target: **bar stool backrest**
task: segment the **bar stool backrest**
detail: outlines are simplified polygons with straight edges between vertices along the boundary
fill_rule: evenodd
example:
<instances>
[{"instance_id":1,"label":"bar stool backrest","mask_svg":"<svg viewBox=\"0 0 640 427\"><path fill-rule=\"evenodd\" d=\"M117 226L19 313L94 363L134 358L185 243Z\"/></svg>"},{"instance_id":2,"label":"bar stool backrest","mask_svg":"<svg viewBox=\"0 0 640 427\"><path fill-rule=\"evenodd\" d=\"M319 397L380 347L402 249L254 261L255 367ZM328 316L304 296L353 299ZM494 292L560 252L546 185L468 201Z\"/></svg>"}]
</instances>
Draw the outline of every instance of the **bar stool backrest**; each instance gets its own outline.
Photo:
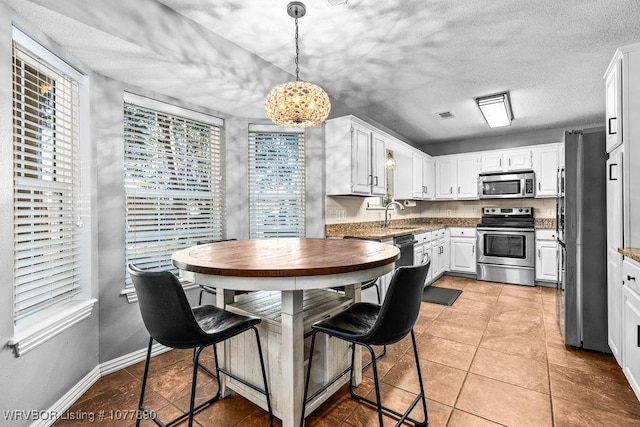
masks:
<instances>
[{"instance_id":1,"label":"bar stool backrest","mask_svg":"<svg viewBox=\"0 0 640 427\"><path fill-rule=\"evenodd\" d=\"M422 301L422 295L426 278L431 261L417 266L403 266L396 269L390 283L386 296L379 313L376 322L369 333L368 343L375 345L383 345L392 344L401 340L410 333L417 320Z\"/></svg>"},{"instance_id":2,"label":"bar stool backrest","mask_svg":"<svg viewBox=\"0 0 640 427\"><path fill-rule=\"evenodd\" d=\"M166 346L173 348L192 348L201 345L203 341L207 339L207 335L198 324L192 311L181 284L173 273L166 271L144 271L130 263L128 267L136 292L142 317L146 328L153 339Z\"/></svg>"}]
</instances>

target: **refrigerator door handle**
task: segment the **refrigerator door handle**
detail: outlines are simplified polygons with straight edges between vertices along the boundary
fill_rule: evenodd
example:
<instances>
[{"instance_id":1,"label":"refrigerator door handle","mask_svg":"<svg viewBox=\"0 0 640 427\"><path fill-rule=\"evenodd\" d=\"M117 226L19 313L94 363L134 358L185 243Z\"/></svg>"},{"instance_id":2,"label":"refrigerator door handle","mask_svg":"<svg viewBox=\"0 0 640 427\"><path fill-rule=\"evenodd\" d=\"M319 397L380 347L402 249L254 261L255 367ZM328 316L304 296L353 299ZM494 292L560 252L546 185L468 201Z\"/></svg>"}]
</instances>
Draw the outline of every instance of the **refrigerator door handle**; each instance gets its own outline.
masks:
<instances>
[{"instance_id":1,"label":"refrigerator door handle","mask_svg":"<svg viewBox=\"0 0 640 427\"><path fill-rule=\"evenodd\" d=\"M616 166L617 168L618 164L616 163L611 163L607 166L609 166L609 180L612 181L616 181L618 180L617 176L616 178L613 178L613 166Z\"/></svg>"}]
</instances>

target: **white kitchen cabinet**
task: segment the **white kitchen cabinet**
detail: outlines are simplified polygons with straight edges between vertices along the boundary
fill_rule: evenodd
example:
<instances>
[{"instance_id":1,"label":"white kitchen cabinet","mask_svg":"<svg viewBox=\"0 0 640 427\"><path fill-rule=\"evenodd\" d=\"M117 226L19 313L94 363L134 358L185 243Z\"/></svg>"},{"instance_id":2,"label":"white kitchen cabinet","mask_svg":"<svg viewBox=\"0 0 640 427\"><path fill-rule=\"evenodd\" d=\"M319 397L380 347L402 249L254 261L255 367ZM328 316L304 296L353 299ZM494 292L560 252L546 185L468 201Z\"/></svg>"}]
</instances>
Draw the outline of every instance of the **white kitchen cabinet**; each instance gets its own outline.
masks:
<instances>
[{"instance_id":1,"label":"white kitchen cabinet","mask_svg":"<svg viewBox=\"0 0 640 427\"><path fill-rule=\"evenodd\" d=\"M423 199L429 200L434 198L435 192L435 181L434 160L430 157L424 156L422 169L423 175L423 184L424 186Z\"/></svg>"},{"instance_id":2,"label":"white kitchen cabinet","mask_svg":"<svg viewBox=\"0 0 640 427\"><path fill-rule=\"evenodd\" d=\"M640 43L617 49L604 76L607 90L607 118L606 122L607 130L607 150L613 150L622 147L624 152L624 163L621 174L623 192L621 213L623 228L623 246L630 247L640 247L640 222L636 219L640 218L640 191L636 191L640 183L640 120L633 120L640 116ZM617 80L613 88L611 79Z\"/></svg>"},{"instance_id":3,"label":"white kitchen cabinet","mask_svg":"<svg viewBox=\"0 0 640 427\"><path fill-rule=\"evenodd\" d=\"M478 199L478 158L475 154L471 156L463 156L457 157L457 184L456 199Z\"/></svg>"},{"instance_id":4,"label":"white kitchen cabinet","mask_svg":"<svg viewBox=\"0 0 640 427\"><path fill-rule=\"evenodd\" d=\"M535 178L537 182L535 197L555 197L557 194L557 176L560 150L559 149L560 144L546 144L538 147L534 147L532 151L533 155L533 169L535 173Z\"/></svg>"},{"instance_id":5,"label":"white kitchen cabinet","mask_svg":"<svg viewBox=\"0 0 640 427\"><path fill-rule=\"evenodd\" d=\"M456 187L456 165L454 157L435 158L435 185L436 189L435 194L435 199L454 199L456 196L453 189Z\"/></svg>"},{"instance_id":6,"label":"white kitchen cabinet","mask_svg":"<svg viewBox=\"0 0 640 427\"><path fill-rule=\"evenodd\" d=\"M535 248L536 252L535 269L535 281L558 282L558 251L557 234L555 230L540 229L535 231Z\"/></svg>"},{"instance_id":7,"label":"white kitchen cabinet","mask_svg":"<svg viewBox=\"0 0 640 427\"><path fill-rule=\"evenodd\" d=\"M481 154L480 159L480 172L482 173L505 172L509 171L532 170L532 154L530 149L512 149L510 150L495 152L494 151Z\"/></svg>"},{"instance_id":8,"label":"white kitchen cabinet","mask_svg":"<svg viewBox=\"0 0 640 427\"><path fill-rule=\"evenodd\" d=\"M486 173L499 172L503 171L503 164L502 166L503 158L503 153L490 152L480 155L480 173Z\"/></svg>"},{"instance_id":9,"label":"white kitchen cabinet","mask_svg":"<svg viewBox=\"0 0 640 427\"><path fill-rule=\"evenodd\" d=\"M372 136L371 169L372 180L371 195L380 195L384 196L386 193L386 147L388 144L384 136L373 131Z\"/></svg>"},{"instance_id":10,"label":"white kitchen cabinet","mask_svg":"<svg viewBox=\"0 0 640 427\"><path fill-rule=\"evenodd\" d=\"M622 173L623 161L623 146L619 147L611 153L607 162L606 177L607 241L607 291L608 325L608 343L611 350L618 363L622 366L622 272L623 256L617 250L623 246L623 226L622 222L623 196L623 177Z\"/></svg>"},{"instance_id":11,"label":"white kitchen cabinet","mask_svg":"<svg viewBox=\"0 0 640 427\"><path fill-rule=\"evenodd\" d=\"M358 195L365 196L378 195L383 197L386 193L385 142L386 136L352 116L346 116L335 119L327 120L325 125L326 189L327 195Z\"/></svg>"},{"instance_id":12,"label":"white kitchen cabinet","mask_svg":"<svg viewBox=\"0 0 640 427\"><path fill-rule=\"evenodd\" d=\"M640 400L640 296L630 288L625 286L623 289L623 320L624 324L623 329L623 361L622 365L623 371L631 387Z\"/></svg>"},{"instance_id":13,"label":"white kitchen cabinet","mask_svg":"<svg viewBox=\"0 0 640 427\"><path fill-rule=\"evenodd\" d=\"M622 53L616 55L612 61L610 66L605 75L606 123L606 148L607 152L611 152L623 142L623 134L622 117L619 115L622 111L622 95L621 91L622 87Z\"/></svg>"},{"instance_id":14,"label":"white kitchen cabinet","mask_svg":"<svg viewBox=\"0 0 640 427\"><path fill-rule=\"evenodd\" d=\"M434 280L440 276L449 269L449 240L446 234L446 230L444 229L433 230L432 235L432 262L433 278Z\"/></svg>"},{"instance_id":15,"label":"white kitchen cabinet","mask_svg":"<svg viewBox=\"0 0 640 427\"><path fill-rule=\"evenodd\" d=\"M532 170L532 154L531 150L527 149L525 150L518 150L508 151L504 153L503 163L503 167L504 171L509 171Z\"/></svg>"},{"instance_id":16,"label":"white kitchen cabinet","mask_svg":"<svg viewBox=\"0 0 640 427\"><path fill-rule=\"evenodd\" d=\"M449 271L476 274L476 235L475 228L456 228L449 228L449 234L450 238L449 243L450 250L449 257Z\"/></svg>"}]
</instances>

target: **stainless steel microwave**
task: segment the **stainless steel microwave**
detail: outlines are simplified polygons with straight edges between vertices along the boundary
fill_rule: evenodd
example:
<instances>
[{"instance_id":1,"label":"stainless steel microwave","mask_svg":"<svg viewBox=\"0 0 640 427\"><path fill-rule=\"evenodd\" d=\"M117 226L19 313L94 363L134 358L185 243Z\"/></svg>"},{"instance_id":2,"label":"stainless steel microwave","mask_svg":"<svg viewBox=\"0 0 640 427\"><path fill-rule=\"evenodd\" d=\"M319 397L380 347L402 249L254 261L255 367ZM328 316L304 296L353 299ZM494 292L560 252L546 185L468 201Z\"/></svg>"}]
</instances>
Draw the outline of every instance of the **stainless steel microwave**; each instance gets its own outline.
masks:
<instances>
[{"instance_id":1,"label":"stainless steel microwave","mask_svg":"<svg viewBox=\"0 0 640 427\"><path fill-rule=\"evenodd\" d=\"M480 174L478 180L478 193L480 199L511 198L523 198L534 197L535 193L535 175L533 171L525 171L523 172L506 172L486 174Z\"/></svg>"}]
</instances>

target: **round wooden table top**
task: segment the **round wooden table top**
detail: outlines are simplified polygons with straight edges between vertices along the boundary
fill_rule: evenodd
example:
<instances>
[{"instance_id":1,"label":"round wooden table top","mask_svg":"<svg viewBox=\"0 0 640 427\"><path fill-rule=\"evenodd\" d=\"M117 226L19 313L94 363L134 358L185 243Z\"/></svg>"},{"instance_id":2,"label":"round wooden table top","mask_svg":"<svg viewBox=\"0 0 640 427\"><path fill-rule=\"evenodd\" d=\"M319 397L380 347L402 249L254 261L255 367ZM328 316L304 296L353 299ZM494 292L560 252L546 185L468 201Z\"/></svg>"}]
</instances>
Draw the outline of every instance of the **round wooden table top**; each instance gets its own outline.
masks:
<instances>
[{"instance_id":1,"label":"round wooden table top","mask_svg":"<svg viewBox=\"0 0 640 427\"><path fill-rule=\"evenodd\" d=\"M339 274L371 269L395 262L399 258L400 250L395 246L378 242L354 239L285 238L283 239L233 240L194 246L174 253L172 257L174 266L182 270L198 273L222 276L261 277L291 277Z\"/></svg>"}]
</instances>

